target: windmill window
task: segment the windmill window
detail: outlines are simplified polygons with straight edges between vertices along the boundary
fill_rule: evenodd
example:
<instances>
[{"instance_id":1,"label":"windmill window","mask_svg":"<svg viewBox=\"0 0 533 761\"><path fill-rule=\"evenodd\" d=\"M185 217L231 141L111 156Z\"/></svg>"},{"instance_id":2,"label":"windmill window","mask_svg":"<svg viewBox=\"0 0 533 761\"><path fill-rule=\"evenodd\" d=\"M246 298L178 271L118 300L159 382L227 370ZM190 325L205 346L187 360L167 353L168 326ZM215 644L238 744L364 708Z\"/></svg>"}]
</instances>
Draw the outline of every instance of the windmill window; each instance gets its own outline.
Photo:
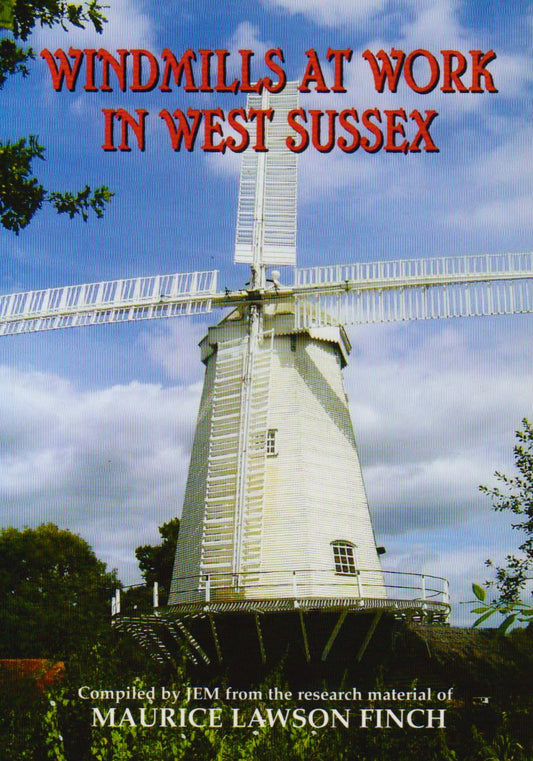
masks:
<instances>
[{"instance_id":1,"label":"windmill window","mask_svg":"<svg viewBox=\"0 0 533 761\"><path fill-rule=\"evenodd\" d=\"M277 429L268 429L267 433L266 442L266 452L267 456L275 456L278 454L277 447Z\"/></svg>"},{"instance_id":2,"label":"windmill window","mask_svg":"<svg viewBox=\"0 0 533 761\"><path fill-rule=\"evenodd\" d=\"M335 571L337 574L348 575L356 575L357 571L356 560L355 556L354 545L348 542L339 541L332 544L334 557Z\"/></svg>"}]
</instances>

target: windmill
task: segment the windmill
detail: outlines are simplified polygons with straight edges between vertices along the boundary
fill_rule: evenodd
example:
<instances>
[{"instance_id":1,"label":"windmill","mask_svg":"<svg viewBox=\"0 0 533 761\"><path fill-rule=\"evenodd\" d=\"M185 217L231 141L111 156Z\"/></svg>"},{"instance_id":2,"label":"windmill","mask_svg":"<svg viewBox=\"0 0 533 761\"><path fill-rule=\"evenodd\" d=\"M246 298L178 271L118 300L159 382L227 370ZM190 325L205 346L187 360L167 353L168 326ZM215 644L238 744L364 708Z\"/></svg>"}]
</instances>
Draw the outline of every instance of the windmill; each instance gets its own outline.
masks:
<instances>
[{"instance_id":1,"label":"windmill","mask_svg":"<svg viewBox=\"0 0 533 761\"><path fill-rule=\"evenodd\" d=\"M255 620L262 658L266 657L260 616L275 612L298 611L306 659L312 657L304 615L312 611L330 611L338 616L320 654L325 660L349 612L373 611L375 615L359 652L361 656L383 610L425 617L445 617L450 608L447 587L437 588L437 579L422 576L411 582L388 580L379 562L382 548L376 547L342 375L351 348L344 325L533 312L533 257L532 253L429 258L296 268L297 156L286 149L286 114L297 105L297 83L289 83L280 94L249 95L248 108L274 108L275 118L267 124L265 153L246 151L242 160L234 262L251 265L250 281L240 291L218 291L216 270L74 285L0 296L0 335L209 313L215 306L231 310L200 343L206 373L192 453L175 564L167 609L143 620L120 616L120 597L112 602L117 624L132 631L161 658L167 658L168 633L186 644L193 659L211 659L188 625L197 617L209 620L217 657L222 656L215 616L234 613L251 614ZM284 284L274 267L295 268L292 284Z\"/></svg>"}]
</instances>

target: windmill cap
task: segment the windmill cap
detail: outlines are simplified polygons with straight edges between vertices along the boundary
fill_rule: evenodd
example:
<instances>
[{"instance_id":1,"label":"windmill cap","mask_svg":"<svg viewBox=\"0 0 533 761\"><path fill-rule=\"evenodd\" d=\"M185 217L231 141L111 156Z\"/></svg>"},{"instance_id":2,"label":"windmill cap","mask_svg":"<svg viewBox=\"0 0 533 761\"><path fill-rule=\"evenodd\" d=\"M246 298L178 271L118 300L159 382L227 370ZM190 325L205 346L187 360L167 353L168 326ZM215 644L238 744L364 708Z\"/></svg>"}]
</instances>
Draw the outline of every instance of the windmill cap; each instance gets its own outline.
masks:
<instances>
[{"instance_id":1,"label":"windmill cap","mask_svg":"<svg viewBox=\"0 0 533 761\"><path fill-rule=\"evenodd\" d=\"M334 326L302 328L295 327L295 319L294 310L287 303L280 303L275 306L275 312L270 314L265 309L264 320L264 327L266 331L273 330L275 336L307 335L314 340L335 344L339 350L343 367L347 364L349 355L351 351L351 344L345 331L342 326ZM243 317L243 310L239 308L229 313L215 326L209 327L207 333L199 343L202 362L206 363L208 359L214 352L217 345L221 342L244 338L247 333L247 323Z\"/></svg>"}]
</instances>

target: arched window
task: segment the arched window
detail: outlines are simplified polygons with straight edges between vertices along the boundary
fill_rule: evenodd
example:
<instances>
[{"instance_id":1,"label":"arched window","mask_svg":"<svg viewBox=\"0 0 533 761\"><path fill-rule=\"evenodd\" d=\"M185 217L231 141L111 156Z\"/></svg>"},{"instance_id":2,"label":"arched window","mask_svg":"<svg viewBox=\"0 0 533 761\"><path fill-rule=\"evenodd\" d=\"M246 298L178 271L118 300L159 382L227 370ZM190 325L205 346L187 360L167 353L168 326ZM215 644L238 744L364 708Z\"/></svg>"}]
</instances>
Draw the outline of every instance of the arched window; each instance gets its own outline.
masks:
<instances>
[{"instance_id":1,"label":"arched window","mask_svg":"<svg viewBox=\"0 0 533 761\"><path fill-rule=\"evenodd\" d=\"M337 540L331 543L333 550L333 554L336 573L344 575L357 575L357 567L355 551L355 546L353 543L343 540Z\"/></svg>"}]
</instances>

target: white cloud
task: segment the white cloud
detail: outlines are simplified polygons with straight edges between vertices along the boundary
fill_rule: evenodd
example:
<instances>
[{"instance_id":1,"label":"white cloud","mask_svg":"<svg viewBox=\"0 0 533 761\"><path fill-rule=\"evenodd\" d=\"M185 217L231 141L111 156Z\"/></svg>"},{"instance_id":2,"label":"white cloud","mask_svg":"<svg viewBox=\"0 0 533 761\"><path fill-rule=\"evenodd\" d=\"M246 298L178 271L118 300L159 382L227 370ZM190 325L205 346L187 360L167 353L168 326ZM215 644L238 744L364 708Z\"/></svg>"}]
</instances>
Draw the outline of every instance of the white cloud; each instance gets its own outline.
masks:
<instances>
[{"instance_id":1,"label":"white cloud","mask_svg":"<svg viewBox=\"0 0 533 761\"><path fill-rule=\"evenodd\" d=\"M484 504L478 493L477 484L491 482L494 469L510 466L514 433L523 416L530 416L533 405L533 349L521 337L526 337L532 319L518 317L498 325L498 318L486 318L486 326L478 318L452 326L433 326L428 323L410 326L370 326L359 331L353 359L346 375L346 382L370 503L374 507L379 528L389 534L403 533L417 527L456 523L477 510L484 511Z\"/></svg>"},{"instance_id":2,"label":"white cloud","mask_svg":"<svg viewBox=\"0 0 533 761\"><path fill-rule=\"evenodd\" d=\"M497 58L488 65L500 94L442 93L438 87L429 95L417 95L402 82L397 93L376 93L370 66L361 56L364 49L390 51L391 44L406 51L422 47L434 53L442 65L440 50L448 48L463 51L469 61L469 50L484 47L479 32L461 24L458 0L427 0L405 9L396 26L389 29L383 15L382 37L371 37L354 50L352 61L344 65L346 94L301 94L302 108L334 109L357 108L359 115L367 108L404 108L408 115L413 108L439 111L430 132L442 153L433 155L392 156L383 152L367 155L360 149L353 154L344 154L337 148L324 156L310 146L299 159L299 192L301 202L316 208L327 199L329 203L338 199L338 215L355 219L372 214L380 218L384 203L394 204L407 202L418 217L431 217L435 226L443 230L460 229L471 235L474 230L498 230L501 234L526 229L533 188L529 189L532 163L526 160L529 129L518 119L501 110L503 105L528 89L531 79L530 69L521 55L498 50ZM256 51L259 59L271 43L261 40L258 28L249 22L242 22L228 43L234 59L240 46L244 45ZM241 156L229 154L205 157L214 173L237 176ZM344 23L341 11L324 6L324 23ZM515 183L518 177L522 184L503 194L499 179L504 175ZM418 128L409 119L406 124L407 138L412 140ZM304 5L287 1L287 8L293 12L304 12ZM327 81L333 82L332 65L323 64ZM354 4L343 3L342 7L347 14ZM463 80L469 87L471 66ZM311 3L307 12L313 14L317 11ZM479 251L485 249L486 241L481 239ZM344 134L337 121L337 136ZM388 3L386 13L393 11L393 4ZM323 138L326 134L326 124L323 118ZM368 4L366 11L379 7Z\"/></svg>"},{"instance_id":3,"label":"white cloud","mask_svg":"<svg viewBox=\"0 0 533 761\"><path fill-rule=\"evenodd\" d=\"M271 43L261 40L259 36L259 28L248 21L242 21L236 28L227 46L231 56L230 60L239 72L240 70L240 57L237 52L241 49L249 49L254 52L254 56L251 61L261 62L261 60L268 49L274 47Z\"/></svg>"},{"instance_id":4,"label":"white cloud","mask_svg":"<svg viewBox=\"0 0 533 761\"><path fill-rule=\"evenodd\" d=\"M50 374L20 371L0 367L0 434L3 444L3 456L0 465L0 497L3 525L33 525L50 520L83 535L110 566L120 565L120 575L126 582L135 580L137 573L134 548L145 541L157 541L157 526L180 512L200 391L198 385L166 388L152 384L132 383L89 392L80 392L68 382Z\"/></svg>"},{"instance_id":5,"label":"white cloud","mask_svg":"<svg viewBox=\"0 0 533 761\"><path fill-rule=\"evenodd\" d=\"M471 206L463 207L450 213L448 217L449 222L458 227L470 228L474 225L486 229L511 230L519 228L524 229L531 219L531 210L533 206L533 195L524 196L483 201L477 203L472 198Z\"/></svg>"},{"instance_id":6,"label":"white cloud","mask_svg":"<svg viewBox=\"0 0 533 761\"><path fill-rule=\"evenodd\" d=\"M451 175L465 176L461 190L477 206L483 197L487 181L492 182L492 175L485 165L492 162L488 149L507 141L516 148L519 141L523 150L516 152L513 163L520 162L519 176L529 171L531 162L524 161L524 152L527 148L527 127L514 116L509 104L529 91L533 77L525 55L498 48L496 57L487 67L493 78L499 93L441 93L440 86L442 81L443 61L440 50L457 49L466 56L468 67L463 79L465 86L470 88L472 66L469 51L474 49L489 50L486 41L477 30L464 26L459 17L460 3L455 0L428 0L405 8L398 24L388 27L383 16L380 26L381 37L368 37L354 50L351 62L344 65L346 94L309 95L300 97L304 108L333 109L356 108L359 114L367 108L391 109L404 108L408 116L412 109L437 111L438 115L429 132L441 150L435 161L425 154L405 157L399 170L398 158L382 152L368 156L360 149L350 156L336 148L326 156L329 171L324 172L324 159L311 147L301 156L302 200L316 202L334 191L364 187L364 193L356 192L358 205L363 195L365 204L382 204L384 197L393 198L398 189L409 187L410 198L419 195L423 207L431 200L427 187L439 182L437 190L442 196L438 217L447 221L448 205L453 206L458 194L446 192ZM397 92L377 93L370 65L361 56L367 48L375 54L380 50L390 53L391 47L399 48L407 53L418 48L426 49L435 56L441 71L441 81L431 93L420 95L410 89L401 76ZM522 210L528 199L524 197L524 204L513 203L510 211L513 225L524 221ZM421 58L414 77L423 85L429 79L428 65ZM412 139L416 133L415 125L408 120L405 126L407 139ZM481 211L480 225L493 213L491 207ZM333 82L330 64L322 67L328 82ZM466 158L463 149L467 144L471 149ZM472 182L483 171L479 184ZM492 218L492 225L500 218L499 214ZM445 187L442 175L443 166L446 174ZM337 126L338 135L345 132Z\"/></svg>"},{"instance_id":7,"label":"white cloud","mask_svg":"<svg viewBox=\"0 0 533 761\"><path fill-rule=\"evenodd\" d=\"M532 143L533 131L529 123L521 116L497 122L502 134L496 147L485 148L457 170L456 179L464 190L464 197L461 202L443 210L443 217L446 223L465 230L476 228L487 231L502 231L510 238L520 230L528 231L530 227L531 210L533 202L533 156Z\"/></svg>"},{"instance_id":8,"label":"white cloud","mask_svg":"<svg viewBox=\"0 0 533 761\"><path fill-rule=\"evenodd\" d=\"M199 360L200 351L197 346L206 333L208 325L206 321L195 322L190 320L163 321L156 332L149 329L144 330L140 337L140 344L146 351L150 359L155 366L163 369L170 380L193 383L199 379L201 365ZM189 346L195 352L192 358L188 348ZM178 347L186 347L184 351L178 351Z\"/></svg>"},{"instance_id":9,"label":"white cloud","mask_svg":"<svg viewBox=\"0 0 533 761\"><path fill-rule=\"evenodd\" d=\"M387 0L358 0L356 4L351 0L331 0L327 4L320 0L263 0L264 5L283 9L294 15L301 15L321 26L334 27L344 24L353 24L370 19L384 10L387 4Z\"/></svg>"},{"instance_id":10,"label":"white cloud","mask_svg":"<svg viewBox=\"0 0 533 761\"><path fill-rule=\"evenodd\" d=\"M457 50L464 54L469 65L462 80L468 88L471 84L471 61L469 50L480 49L487 53L490 48L478 33L461 25L458 14L461 4L455 0L430 0L414 18L403 24L401 28L403 49L408 51L420 48L427 49L438 56L439 51L448 49ZM496 49L496 58L488 64L487 69L493 76L495 86L509 97L523 94L525 85L532 82L531 68L527 65L526 55L512 54L500 49ZM463 95L459 98L455 97L455 101L461 100L460 108L471 108L479 97ZM450 95L441 97L450 99Z\"/></svg>"},{"instance_id":11,"label":"white cloud","mask_svg":"<svg viewBox=\"0 0 533 761\"><path fill-rule=\"evenodd\" d=\"M473 600L472 583L483 583L491 577L491 571L485 567L485 562L489 556L497 563L505 563L505 548L516 545L516 537L512 537L512 531L501 517L487 512L485 524L491 526L490 530L480 534L479 527L480 521L466 521L452 530L448 529L440 530L434 527L423 532L417 531L407 532L398 537L388 537L387 542L387 553L382 559L385 570L402 572L409 568L417 572L445 578L449 583L452 607L451 624L471 627L476 617L471 612L474 605L468 602ZM441 582L428 578L427 585L441 590Z\"/></svg>"},{"instance_id":12,"label":"white cloud","mask_svg":"<svg viewBox=\"0 0 533 761\"><path fill-rule=\"evenodd\" d=\"M478 491L478 484L494 484L494 470L513 473L512 449L522 417L533 415L533 348L530 339L532 317L491 318L405 325L362 326L352 332L353 354L344 376L378 545L385 545L384 568L397 571L433 574L450 579L454 624L472 625L471 606L459 604L471 598L471 582L483 582L492 575L483 562L490 557L499 563L519 545L517 533L509 528L512 517L491 511L490 500Z\"/></svg>"},{"instance_id":13,"label":"white cloud","mask_svg":"<svg viewBox=\"0 0 533 761\"><path fill-rule=\"evenodd\" d=\"M466 32L461 25L456 14L461 4L455 0L426 0L417 4L400 28L403 40L409 49L423 48L437 51L446 48L461 48L463 44L468 38Z\"/></svg>"},{"instance_id":14,"label":"white cloud","mask_svg":"<svg viewBox=\"0 0 533 761\"><path fill-rule=\"evenodd\" d=\"M476 162L468 166L468 175L478 183L484 182L492 186L497 186L501 189L504 184L506 188L519 186L525 182L533 184L533 130L529 116L525 115L526 119L519 118L507 123L508 133L503 132L501 122L499 128L504 137L499 145L484 153L482 162Z\"/></svg>"}]
</instances>

